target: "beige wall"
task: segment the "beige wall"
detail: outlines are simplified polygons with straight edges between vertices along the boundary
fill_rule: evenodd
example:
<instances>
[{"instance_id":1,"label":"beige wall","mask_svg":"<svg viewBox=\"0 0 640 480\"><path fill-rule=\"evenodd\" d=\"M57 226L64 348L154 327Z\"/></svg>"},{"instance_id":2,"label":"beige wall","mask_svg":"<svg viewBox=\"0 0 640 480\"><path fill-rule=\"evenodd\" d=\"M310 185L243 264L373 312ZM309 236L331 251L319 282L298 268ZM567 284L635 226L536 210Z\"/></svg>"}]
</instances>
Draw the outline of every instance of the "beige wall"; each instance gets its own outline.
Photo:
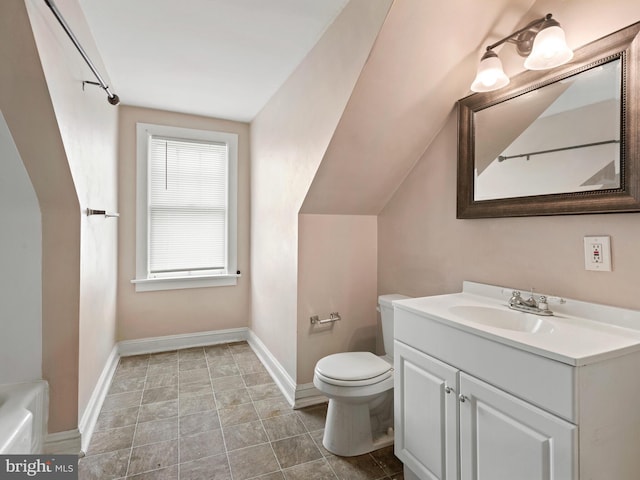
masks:
<instances>
[{"instance_id":1,"label":"beige wall","mask_svg":"<svg viewBox=\"0 0 640 480\"><path fill-rule=\"evenodd\" d=\"M130 106L120 106L119 154L119 204L120 210L118 292L118 340L125 340L244 327L248 325L250 316L249 223L249 125L245 123L222 120ZM243 273L236 286L215 287L143 292L136 293L131 280L135 278L136 254L136 122L198 129L238 133L238 269Z\"/></svg>"},{"instance_id":2,"label":"beige wall","mask_svg":"<svg viewBox=\"0 0 640 480\"><path fill-rule=\"evenodd\" d=\"M379 292L396 291L411 295L429 295L460 291L463 279L527 289L533 287L539 291L584 300L638 309L640 305L638 293L640 214L625 214L462 220L455 220L457 135L455 115L452 111L446 124L405 181L379 216ZM640 2L619 0L604 3L593 0L581 2L541 1L536 4L527 18L552 12L566 30L569 43L575 47L619 29L640 18ZM583 236L596 234L612 236L613 273L584 271ZM468 77L458 88L457 97L465 96L472 78ZM456 99L451 96L449 100L452 108Z\"/></svg>"},{"instance_id":3,"label":"beige wall","mask_svg":"<svg viewBox=\"0 0 640 480\"><path fill-rule=\"evenodd\" d=\"M297 340L296 336L298 253L298 213L308 189L389 7L389 0L352 0L341 13L301 64L253 121L251 145L252 259L252 329L293 379L297 378Z\"/></svg>"},{"instance_id":4,"label":"beige wall","mask_svg":"<svg viewBox=\"0 0 640 480\"><path fill-rule=\"evenodd\" d=\"M299 216L298 285L297 362L297 384L311 383L316 362L326 355L348 351L377 351L376 345L378 330L376 306L377 298L377 216L321 215L304 214ZM311 326L309 317L316 314L322 319L328 318L329 314L338 311L343 319L330 326Z\"/></svg>"},{"instance_id":5,"label":"beige wall","mask_svg":"<svg viewBox=\"0 0 640 480\"><path fill-rule=\"evenodd\" d=\"M80 420L115 343L116 278L117 256L117 220L100 217L89 217L81 214L88 208L117 211L117 160L116 153L117 131L117 108L107 102L105 93L99 88L82 88L82 80L94 78L85 63L44 2L28 0L27 5L39 53L60 132L80 203L81 232L80 237L80 290L78 354L79 373L78 394L78 415ZM77 0L63 0L55 2L68 23L73 26L74 33L100 72L105 71L87 24Z\"/></svg>"},{"instance_id":6,"label":"beige wall","mask_svg":"<svg viewBox=\"0 0 640 480\"><path fill-rule=\"evenodd\" d=\"M80 209L72 177L31 28L24 0L4 0L0 5L0 106L38 198L42 217L42 350L43 376L50 384L49 432L57 432L75 429L78 423L78 359L80 280Z\"/></svg>"}]
</instances>

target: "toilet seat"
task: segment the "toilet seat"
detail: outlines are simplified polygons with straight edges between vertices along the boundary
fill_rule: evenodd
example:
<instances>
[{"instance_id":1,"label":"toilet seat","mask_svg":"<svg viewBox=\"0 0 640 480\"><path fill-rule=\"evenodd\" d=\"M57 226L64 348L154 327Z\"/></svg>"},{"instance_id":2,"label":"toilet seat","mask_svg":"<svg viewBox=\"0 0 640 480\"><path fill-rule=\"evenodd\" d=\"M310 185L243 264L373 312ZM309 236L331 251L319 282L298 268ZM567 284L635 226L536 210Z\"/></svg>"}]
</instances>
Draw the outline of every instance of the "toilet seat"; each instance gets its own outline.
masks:
<instances>
[{"instance_id":1,"label":"toilet seat","mask_svg":"<svg viewBox=\"0 0 640 480\"><path fill-rule=\"evenodd\" d=\"M316 376L325 383L338 386L349 386L354 387L368 385L372 385L383 381L393 375L393 370L392 365L383 359L369 352L348 352L330 355L320 360L317 364L315 370Z\"/></svg>"}]
</instances>

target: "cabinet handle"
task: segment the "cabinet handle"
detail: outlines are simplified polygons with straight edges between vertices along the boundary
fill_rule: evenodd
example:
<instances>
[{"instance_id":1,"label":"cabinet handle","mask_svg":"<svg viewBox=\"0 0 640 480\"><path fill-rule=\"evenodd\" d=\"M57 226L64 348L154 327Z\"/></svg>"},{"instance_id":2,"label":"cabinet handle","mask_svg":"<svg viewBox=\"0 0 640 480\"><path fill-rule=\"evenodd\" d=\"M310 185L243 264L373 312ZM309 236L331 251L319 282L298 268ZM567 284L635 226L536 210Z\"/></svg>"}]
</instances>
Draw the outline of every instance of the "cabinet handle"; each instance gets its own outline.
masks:
<instances>
[{"instance_id":1,"label":"cabinet handle","mask_svg":"<svg viewBox=\"0 0 640 480\"><path fill-rule=\"evenodd\" d=\"M464 396L466 395L460 394L458 398L459 398L459 401L464 403L468 398L468 397Z\"/></svg>"},{"instance_id":2,"label":"cabinet handle","mask_svg":"<svg viewBox=\"0 0 640 480\"><path fill-rule=\"evenodd\" d=\"M446 394L450 394L450 393L454 392L454 389L448 386L445 387L445 392Z\"/></svg>"}]
</instances>

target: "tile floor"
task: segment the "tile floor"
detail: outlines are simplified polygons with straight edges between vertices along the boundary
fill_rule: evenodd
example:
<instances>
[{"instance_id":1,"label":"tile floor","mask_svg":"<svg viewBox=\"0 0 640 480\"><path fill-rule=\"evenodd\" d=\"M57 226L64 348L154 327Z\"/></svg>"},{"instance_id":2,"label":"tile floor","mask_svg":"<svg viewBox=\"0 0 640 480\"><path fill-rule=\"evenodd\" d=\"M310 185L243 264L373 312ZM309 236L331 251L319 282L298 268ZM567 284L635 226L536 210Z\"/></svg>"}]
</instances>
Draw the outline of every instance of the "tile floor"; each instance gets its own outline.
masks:
<instances>
[{"instance_id":1,"label":"tile floor","mask_svg":"<svg viewBox=\"0 0 640 480\"><path fill-rule=\"evenodd\" d=\"M79 480L135 479L144 480L241 480L250 479L273 480L318 480L325 479L358 480L403 480L402 465L390 447L357 457L345 458L332 455L321 444L327 405L315 406L293 411L246 341L156 354L125 357L121 359L101 411L87 454L79 463Z\"/></svg>"}]
</instances>

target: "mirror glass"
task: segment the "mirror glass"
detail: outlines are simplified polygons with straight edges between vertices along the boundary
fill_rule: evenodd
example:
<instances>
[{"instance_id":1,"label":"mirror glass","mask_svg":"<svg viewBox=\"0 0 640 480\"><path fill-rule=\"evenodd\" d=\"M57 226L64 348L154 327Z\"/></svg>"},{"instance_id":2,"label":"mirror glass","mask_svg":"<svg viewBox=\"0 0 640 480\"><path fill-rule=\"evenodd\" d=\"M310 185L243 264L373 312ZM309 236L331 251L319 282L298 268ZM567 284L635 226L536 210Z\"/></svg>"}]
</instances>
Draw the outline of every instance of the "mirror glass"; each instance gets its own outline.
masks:
<instances>
[{"instance_id":1,"label":"mirror glass","mask_svg":"<svg viewBox=\"0 0 640 480\"><path fill-rule=\"evenodd\" d=\"M621 130L621 93L622 89L621 58L611 61L473 113L473 122L475 131L473 197L476 201L614 189L621 188L621 157L620 152Z\"/></svg>"}]
</instances>

